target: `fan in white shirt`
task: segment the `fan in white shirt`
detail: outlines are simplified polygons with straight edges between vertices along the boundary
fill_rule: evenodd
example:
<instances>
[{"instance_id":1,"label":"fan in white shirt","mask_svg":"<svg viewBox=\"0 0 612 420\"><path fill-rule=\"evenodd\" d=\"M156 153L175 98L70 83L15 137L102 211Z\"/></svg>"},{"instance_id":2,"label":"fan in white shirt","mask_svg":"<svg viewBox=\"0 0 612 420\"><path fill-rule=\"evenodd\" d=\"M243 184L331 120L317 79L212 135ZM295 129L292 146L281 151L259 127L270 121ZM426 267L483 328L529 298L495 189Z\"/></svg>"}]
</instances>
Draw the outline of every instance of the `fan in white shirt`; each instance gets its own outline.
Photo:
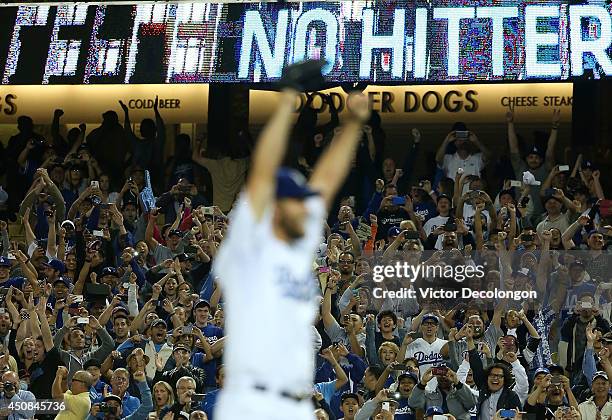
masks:
<instances>
[{"instance_id":1,"label":"fan in white shirt","mask_svg":"<svg viewBox=\"0 0 612 420\"><path fill-rule=\"evenodd\" d=\"M465 175L473 175L480 176L489 155L489 151L480 142L474 133L467 131L467 127L462 123L457 123L453 126L453 130L449 133L441 145L436 154L436 160L439 166L444 172L446 177L455 179L454 178L459 168L462 168ZM456 150L455 154L446 154L447 147L450 143L454 143ZM478 153L471 153L471 145L475 146L479 151Z\"/></svg>"}]
</instances>

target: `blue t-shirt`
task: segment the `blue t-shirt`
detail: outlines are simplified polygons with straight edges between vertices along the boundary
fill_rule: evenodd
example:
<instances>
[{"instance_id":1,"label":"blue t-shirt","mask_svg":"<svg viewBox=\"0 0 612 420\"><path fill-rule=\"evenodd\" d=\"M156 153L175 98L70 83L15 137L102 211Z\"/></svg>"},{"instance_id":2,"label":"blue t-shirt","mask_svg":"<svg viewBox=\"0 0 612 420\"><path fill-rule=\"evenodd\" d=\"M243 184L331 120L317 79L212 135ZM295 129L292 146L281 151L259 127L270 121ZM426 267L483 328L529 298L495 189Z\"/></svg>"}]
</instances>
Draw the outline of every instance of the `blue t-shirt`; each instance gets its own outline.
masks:
<instances>
[{"instance_id":1,"label":"blue t-shirt","mask_svg":"<svg viewBox=\"0 0 612 420\"><path fill-rule=\"evenodd\" d=\"M207 414L208 420L213 420L214 410L217 400L219 389L206 393L204 400L202 404L203 411Z\"/></svg>"},{"instance_id":2,"label":"blue t-shirt","mask_svg":"<svg viewBox=\"0 0 612 420\"><path fill-rule=\"evenodd\" d=\"M437 214L436 206L433 201L428 201L424 202L414 203L413 206L414 210L417 215L421 215L424 219L422 223L424 224L426 221L433 217Z\"/></svg>"},{"instance_id":3,"label":"blue t-shirt","mask_svg":"<svg viewBox=\"0 0 612 420\"><path fill-rule=\"evenodd\" d=\"M398 400L399 406L395 412L394 420L416 420L416 415L415 411L408 404L408 398L401 398Z\"/></svg>"},{"instance_id":4,"label":"blue t-shirt","mask_svg":"<svg viewBox=\"0 0 612 420\"><path fill-rule=\"evenodd\" d=\"M330 404L336 390L336 380L332 380L334 381L316 383L314 386L315 390L322 394L326 402Z\"/></svg>"},{"instance_id":5,"label":"blue t-shirt","mask_svg":"<svg viewBox=\"0 0 612 420\"><path fill-rule=\"evenodd\" d=\"M24 284L27 280L25 277L21 276L15 276L17 277L12 277L8 278L5 282L0 283L0 287L5 288L9 288L12 286L21 290Z\"/></svg>"},{"instance_id":6,"label":"blue t-shirt","mask_svg":"<svg viewBox=\"0 0 612 420\"><path fill-rule=\"evenodd\" d=\"M207 362L204 361L206 355L202 352L194 353L191 359L191 362L194 367L198 367L204 369L205 373L205 388L216 387L216 379L217 359L213 359Z\"/></svg>"},{"instance_id":7,"label":"blue t-shirt","mask_svg":"<svg viewBox=\"0 0 612 420\"><path fill-rule=\"evenodd\" d=\"M217 359L215 358L208 362L204 363L204 353L199 353L195 353L192 357L192 363L194 366L203 368L206 374L205 381L205 387L216 387L216 379ZM223 330L215 325L207 324L205 327L201 328L202 333L207 339L209 344L212 345L221 338L223 337Z\"/></svg>"}]
</instances>

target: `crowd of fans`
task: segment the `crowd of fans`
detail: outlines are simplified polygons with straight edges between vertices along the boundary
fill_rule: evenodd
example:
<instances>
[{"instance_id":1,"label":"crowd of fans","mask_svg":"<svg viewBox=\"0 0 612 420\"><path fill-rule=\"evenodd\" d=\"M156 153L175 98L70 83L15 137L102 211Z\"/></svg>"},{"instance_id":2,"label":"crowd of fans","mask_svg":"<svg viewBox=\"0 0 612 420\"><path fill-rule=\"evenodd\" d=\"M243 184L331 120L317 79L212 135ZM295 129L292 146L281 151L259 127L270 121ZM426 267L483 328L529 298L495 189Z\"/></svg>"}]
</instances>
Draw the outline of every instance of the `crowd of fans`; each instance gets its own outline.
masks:
<instances>
[{"instance_id":1,"label":"crowd of fans","mask_svg":"<svg viewBox=\"0 0 612 420\"><path fill-rule=\"evenodd\" d=\"M421 133L414 129L403 162L385 154L385 134L376 113L366 127L351 172L313 258L313 275L321 289L320 313L313 326L316 366L313 402L317 419L496 419L512 418L605 420L612 417L609 377L612 373L612 334L610 330L612 213L600 180L601 171L580 155L573 164L555 161L559 113L554 113L548 142L527 147L516 134L511 110L506 119L510 169L498 186L486 184L484 175L494 163L492 153L464 123L456 123L437 149L435 168L419 177L414 164L421 159ZM209 158L201 142L180 134L175 140L174 155L164 166L165 126L156 105L154 118L141 121L139 135L133 132L128 109L123 103L124 125L114 111L104 112L102 125L88 133L85 124L60 134L61 110L56 110L50 139L37 133L30 117L19 117L18 131L3 149L4 190L0 190L2 205L0 275L0 417L12 419L39 418L80 419L213 419L217 394L223 386L224 311L223 295L210 268L231 218L231 201L239 191L248 164L242 161L224 162ZM429 266L481 265L485 274L460 285L475 290L537 291L538 298L521 300L488 298L457 300L394 296L375 292L459 285L454 279L385 277L383 281L373 281L373 267L401 262ZM317 126L316 114L304 109L295 126L291 162L307 175L325 147L334 141L339 118L331 100L327 102L333 117L327 125ZM10 404L54 399L64 401L60 414L44 412L34 404ZM25 240L9 236L9 222L22 227ZM217 186L232 198L221 207ZM253 315L253 327L265 330L265 320Z\"/></svg>"}]
</instances>

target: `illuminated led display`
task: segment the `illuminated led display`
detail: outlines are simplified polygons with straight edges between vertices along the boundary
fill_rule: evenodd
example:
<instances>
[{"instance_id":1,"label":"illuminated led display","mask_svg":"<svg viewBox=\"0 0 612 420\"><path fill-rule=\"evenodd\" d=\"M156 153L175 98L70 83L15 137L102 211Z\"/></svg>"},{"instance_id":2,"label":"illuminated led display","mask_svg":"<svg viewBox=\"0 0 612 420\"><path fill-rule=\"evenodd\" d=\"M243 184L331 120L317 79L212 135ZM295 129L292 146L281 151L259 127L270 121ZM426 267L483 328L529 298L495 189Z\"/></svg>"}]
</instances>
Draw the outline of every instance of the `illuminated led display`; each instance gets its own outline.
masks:
<instances>
[{"instance_id":1,"label":"illuminated led display","mask_svg":"<svg viewBox=\"0 0 612 420\"><path fill-rule=\"evenodd\" d=\"M603 1L584 1L579 4L556 1L450 0L363 2L252 3L166 3L80 4L0 6L0 14L15 17L13 24L0 29L0 84L199 83L212 82L265 83L277 80L286 65L309 58L323 58L328 62L323 71L330 82L413 83L524 80L565 80L588 73L597 79L612 75L612 25L609 4Z\"/></svg>"}]
</instances>

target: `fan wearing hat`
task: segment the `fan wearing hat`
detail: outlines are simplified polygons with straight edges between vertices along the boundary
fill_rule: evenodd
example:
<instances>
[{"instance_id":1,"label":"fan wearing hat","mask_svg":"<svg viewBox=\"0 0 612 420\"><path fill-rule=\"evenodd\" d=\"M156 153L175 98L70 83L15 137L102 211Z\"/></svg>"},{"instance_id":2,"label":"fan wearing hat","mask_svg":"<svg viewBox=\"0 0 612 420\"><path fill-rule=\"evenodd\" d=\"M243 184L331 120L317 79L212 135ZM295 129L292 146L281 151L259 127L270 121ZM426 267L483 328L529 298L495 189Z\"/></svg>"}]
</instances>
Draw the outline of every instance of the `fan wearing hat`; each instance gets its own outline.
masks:
<instances>
[{"instance_id":1,"label":"fan wearing hat","mask_svg":"<svg viewBox=\"0 0 612 420\"><path fill-rule=\"evenodd\" d=\"M21 290L26 282L32 285L33 290L36 291L40 290L36 275L29 269L27 264L28 260L26 256L20 251L13 251L16 258L16 263L20 268L25 277L21 276L10 277L10 272L13 264L10 259L4 256L0 256L0 287L5 288L9 288L13 286Z\"/></svg>"},{"instance_id":2,"label":"fan wearing hat","mask_svg":"<svg viewBox=\"0 0 612 420\"><path fill-rule=\"evenodd\" d=\"M407 371L399 375L397 379L397 395L394 396L398 403L398 407L395 413L397 419L403 419L410 418L416 414L413 408L409 404L409 399L414 388L420 381L415 373Z\"/></svg>"},{"instance_id":3,"label":"fan wearing hat","mask_svg":"<svg viewBox=\"0 0 612 420\"><path fill-rule=\"evenodd\" d=\"M552 117L552 126L545 150L540 147L534 145L528 152L524 160L521 158L518 138L514 124L514 114L512 110L509 110L506 115L507 128L511 162L516 176L520 177L523 172L530 172L536 180L543 182L547 177L549 171L555 166L555 152L560 121L560 112L554 111ZM538 215L542 213L543 209L539 199L540 186L532 185L530 188L531 201L534 206L534 214Z\"/></svg>"},{"instance_id":4,"label":"fan wearing hat","mask_svg":"<svg viewBox=\"0 0 612 420\"><path fill-rule=\"evenodd\" d=\"M194 367L190 362L192 353L191 349L186 344L176 344L172 350L172 357L176 367L168 371L164 371L164 365L159 357L155 359L156 373L154 378L154 382L160 381L164 381L171 385L174 389L179 379L185 376L192 377L196 383L196 391L199 393L203 392L205 383L205 378L206 374L203 369Z\"/></svg>"},{"instance_id":5,"label":"fan wearing hat","mask_svg":"<svg viewBox=\"0 0 612 420\"><path fill-rule=\"evenodd\" d=\"M541 190L543 205L546 211L546 217L537 225L536 230L540 236L545 231L555 228L560 230L561 232L565 232L570 225L569 221L579 209L564 193L560 188ZM568 211L562 212L564 206Z\"/></svg>"},{"instance_id":6,"label":"fan wearing hat","mask_svg":"<svg viewBox=\"0 0 612 420\"><path fill-rule=\"evenodd\" d=\"M549 420L557 419L554 414L558 408L569 405L578 409L578 403L572 391L570 383L570 379L563 375L564 372L562 367L557 365L549 365L547 369L550 373L545 375L536 385L533 392L529 396L524 406L524 410L535 418ZM537 373L540 377L544 370L538 370Z\"/></svg>"},{"instance_id":7,"label":"fan wearing hat","mask_svg":"<svg viewBox=\"0 0 612 420\"><path fill-rule=\"evenodd\" d=\"M158 210L154 209L149 214L149 218L145 234L145 240L155 260L159 262L169 259L174 259L175 256L184 252L184 248L181 242L181 238L183 237L183 232L176 229L168 229L165 235L166 241L166 245L160 244L154 236L158 214Z\"/></svg>"},{"instance_id":8,"label":"fan wearing hat","mask_svg":"<svg viewBox=\"0 0 612 420\"><path fill-rule=\"evenodd\" d=\"M125 357L131 353L135 347L143 349L145 354L149 360L145 370L148 378L152 379L156 373L155 361L158 357L164 365L172 354L172 346L167 341L167 331L168 327L165 320L158 318L153 318L156 314L152 313L150 324L148 324L145 330L145 334L148 335L148 339L144 339L142 335L135 334L116 348ZM147 321L149 319L147 314Z\"/></svg>"},{"instance_id":9,"label":"fan wearing hat","mask_svg":"<svg viewBox=\"0 0 612 420\"><path fill-rule=\"evenodd\" d=\"M359 398L358 394L350 392L343 392L340 397L340 410L343 415L342 420L354 420L356 415L359 410Z\"/></svg>"},{"instance_id":10,"label":"fan wearing hat","mask_svg":"<svg viewBox=\"0 0 612 420\"><path fill-rule=\"evenodd\" d=\"M92 379L92 387L95 391L98 398L103 398L105 387L110 386L102 380L101 370L102 364L99 360L93 358L86 361L83 366L83 370L87 371L91 375Z\"/></svg>"},{"instance_id":11,"label":"fan wearing hat","mask_svg":"<svg viewBox=\"0 0 612 420\"><path fill-rule=\"evenodd\" d=\"M146 377L143 370L138 370L132 375L140 392L140 404L135 411L128 415L124 415L123 402L122 398L114 394L110 394L103 398L102 403L97 403L92 405L86 420L93 420L97 419L110 420L117 420L121 419L130 420L144 419L148 418L149 413L153 411L154 409L151 391L147 383Z\"/></svg>"},{"instance_id":12,"label":"fan wearing hat","mask_svg":"<svg viewBox=\"0 0 612 420\"><path fill-rule=\"evenodd\" d=\"M454 415L457 419L466 420L470 419L470 410L476 405L477 399L468 386L464 385L453 370L445 366L435 366L429 368L422 374L419 382L410 395L409 402L410 406L416 409L421 409L426 410L433 406L438 407L447 406L447 410ZM432 382L435 377L436 381Z\"/></svg>"},{"instance_id":13,"label":"fan wearing hat","mask_svg":"<svg viewBox=\"0 0 612 420\"><path fill-rule=\"evenodd\" d=\"M412 342L413 336L406 334L400 349L400 359L405 355L406 358L414 358L416 353L430 355L426 360L420 360L419 370L421 375L425 374L429 367L435 365L442 363L448 352L447 340L441 339L437 337L440 322L439 318L432 313L426 313L422 315L420 322L420 332L423 335Z\"/></svg>"},{"instance_id":14,"label":"fan wearing hat","mask_svg":"<svg viewBox=\"0 0 612 420\"><path fill-rule=\"evenodd\" d=\"M561 290L557 292L563 300L564 308L570 308L575 305L581 296L585 296L587 295L594 296L597 289L597 285L590 277L586 270L585 262L579 259L575 259L570 262L568 267L569 279L569 283ZM563 285L565 285L567 281L567 275L563 275L564 270L557 270L557 272L553 273L553 277ZM571 256L566 257L571 259Z\"/></svg>"},{"instance_id":15,"label":"fan wearing hat","mask_svg":"<svg viewBox=\"0 0 612 420\"><path fill-rule=\"evenodd\" d=\"M358 417L356 418L367 419L372 418L378 420L393 420L399 404L392 396L391 391L387 389L383 389L373 398L366 401L358 412ZM383 404L388 404L388 409L386 406L383 411Z\"/></svg>"},{"instance_id":16,"label":"fan wearing hat","mask_svg":"<svg viewBox=\"0 0 612 420\"><path fill-rule=\"evenodd\" d=\"M559 364L564 367L570 373L571 377L574 382L578 381L582 376L583 357L587 344L586 329L594 325L603 331L610 332L610 323L601 315L598 303L594 301L593 295L589 293L583 293L579 298L575 305L573 313L563 323L561 329L561 337L558 348L559 358Z\"/></svg>"},{"instance_id":17,"label":"fan wearing hat","mask_svg":"<svg viewBox=\"0 0 612 420\"><path fill-rule=\"evenodd\" d=\"M44 269L43 272L46 278L46 282L49 284L54 284L56 280L66 272L66 266L62 261L58 259L52 258L48 262L44 262L43 265Z\"/></svg>"},{"instance_id":18,"label":"fan wearing hat","mask_svg":"<svg viewBox=\"0 0 612 420\"><path fill-rule=\"evenodd\" d=\"M436 209L436 204L437 194L432 188L432 184L430 180L426 179L421 179L418 184L411 187L410 196L412 200L415 213L421 217L423 222L425 222L435 215Z\"/></svg>"},{"instance_id":19,"label":"fan wearing hat","mask_svg":"<svg viewBox=\"0 0 612 420\"><path fill-rule=\"evenodd\" d=\"M481 143L473 132L469 131L466 125L462 122L456 122L436 152L436 161L444 173L445 177L454 179L459 168L463 169L465 175L475 175L479 177L487 162L490 155L489 150ZM454 154L447 153L447 147L452 144L456 150ZM479 151L474 154L474 147Z\"/></svg>"},{"instance_id":20,"label":"fan wearing hat","mask_svg":"<svg viewBox=\"0 0 612 420\"><path fill-rule=\"evenodd\" d=\"M607 373L603 371L598 371L593 374L591 388L592 396L577 406L583 419L597 419L598 413L601 419L612 418L612 400L610 394L611 387Z\"/></svg>"}]
</instances>

